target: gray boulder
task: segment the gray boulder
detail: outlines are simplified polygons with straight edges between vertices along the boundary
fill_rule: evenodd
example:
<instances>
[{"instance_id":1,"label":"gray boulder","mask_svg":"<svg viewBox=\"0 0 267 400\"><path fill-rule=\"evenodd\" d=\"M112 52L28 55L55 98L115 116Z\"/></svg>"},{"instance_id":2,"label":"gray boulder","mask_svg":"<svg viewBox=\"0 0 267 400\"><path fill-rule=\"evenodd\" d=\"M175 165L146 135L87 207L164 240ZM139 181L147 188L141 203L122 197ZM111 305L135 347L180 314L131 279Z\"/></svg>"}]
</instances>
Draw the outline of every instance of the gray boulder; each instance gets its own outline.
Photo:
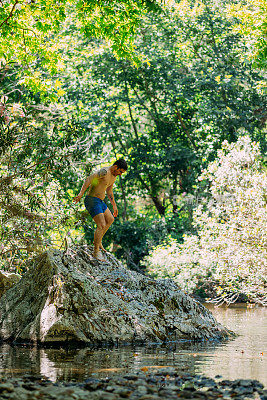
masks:
<instances>
[{"instance_id":1,"label":"gray boulder","mask_svg":"<svg viewBox=\"0 0 267 400\"><path fill-rule=\"evenodd\" d=\"M92 246L77 246L64 251L50 249L37 258L34 264L15 286L9 289L0 300L0 339L10 341L59 342L75 341L89 343L103 343L107 342L118 343L138 341L163 341L183 339L206 339L227 337L232 333L216 321L211 312L198 302L182 292L172 280L156 280L125 268L112 254L106 253L104 262L97 261L92 255Z\"/></svg>"},{"instance_id":2,"label":"gray boulder","mask_svg":"<svg viewBox=\"0 0 267 400\"><path fill-rule=\"evenodd\" d=\"M13 273L10 273L3 271L0 270L0 299L4 293L20 280L21 276L17 274Z\"/></svg>"}]
</instances>

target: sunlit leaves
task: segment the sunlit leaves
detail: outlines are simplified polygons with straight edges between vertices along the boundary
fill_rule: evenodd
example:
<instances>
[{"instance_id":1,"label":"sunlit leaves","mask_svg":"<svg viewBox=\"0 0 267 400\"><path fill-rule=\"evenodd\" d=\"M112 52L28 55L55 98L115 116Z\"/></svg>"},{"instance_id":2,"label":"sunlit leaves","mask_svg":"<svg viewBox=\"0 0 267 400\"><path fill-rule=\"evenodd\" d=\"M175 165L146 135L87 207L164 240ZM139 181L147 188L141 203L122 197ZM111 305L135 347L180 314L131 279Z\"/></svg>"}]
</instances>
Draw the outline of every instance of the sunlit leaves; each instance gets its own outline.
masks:
<instances>
[{"instance_id":1,"label":"sunlit leaves","mask_svg":"<svg viewBox=\"0 0 267 400\"><path fill-rule=\"evenodd\" d=\"M224 142L222 148L218 153L218 158L203 172L202 177L210 182L210 191L211 197L202 199L201 203L194 212L194 223L198 235L185 235L184 242L181 246L173 240L166 246L160 246L146 259L150 270L155 276L173 277L181 286L195 293L201 288L206 291L206 296L210 295L214 289L219 297L217 302L230 302L236 300L243 294L250 301L256 301L266 305L266 261L267 257L266 234L266 200L267 176L265 171L262 167L259 145L251 141L248 136L244 136L235 144Z\"/></svg>"},{"instance_id":2,"label":"sunlit leaves","mask_svg":"<svg viewBox=\"0 0 267 400\"><path fill-rule=\"evenodd\" d=\"M0 60L2 56L6 63L14 61L24 64L30 64L37 57L42 61L51 47L51 40L53 40L53 35L59 31L67 17L67 23L72 24L78 31L81 30L85 35L90 36L102 37L110 41L115 54L120 57L124 56L138 60L138 57L133 55L133 39L143 14L149 10L158 11L160 7L156 0L150 1L133 0L113 1L75 0L66 0L58 2L54 0L21 1L15 0L13 2L3 1L0 11L0 27L1 33ZM54 42L53 49L54 53L58 55L57 48ZM50 60L50 64L53 65L53 60Z\"/></svg>"},{"instance_id":3,"label":"sunlit leaves","mask_svg":"<svg viewBox=\"0 0 267 400\"><path fill-rule=\"evenodd\" d=\"M235 21L234 31L239 33L246 38L248 50L243 56L243 60L246 61L247 56L252 61L254 61L254 66L260 68L266 69L267 49L267 43L266 39L267 35L267 21L266 17L267 11L267 4L266 0L248 0L243 3L229 3L227 6L228 13Z\"/></svg>"}]
</instances>

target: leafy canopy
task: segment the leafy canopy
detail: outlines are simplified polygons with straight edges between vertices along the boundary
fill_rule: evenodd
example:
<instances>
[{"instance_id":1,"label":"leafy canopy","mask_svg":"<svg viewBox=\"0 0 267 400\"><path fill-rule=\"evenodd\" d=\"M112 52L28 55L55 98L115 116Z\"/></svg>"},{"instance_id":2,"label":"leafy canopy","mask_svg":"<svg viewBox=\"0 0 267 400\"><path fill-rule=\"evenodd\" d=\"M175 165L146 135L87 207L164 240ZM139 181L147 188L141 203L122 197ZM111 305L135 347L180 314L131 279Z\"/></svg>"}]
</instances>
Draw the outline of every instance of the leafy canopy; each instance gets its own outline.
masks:
<instances>
[{"instance_id":1,"label":"leafy canopy","mask_svg":"<svg viewBox=\"0 0 267 400\"><path fill-rule=\"evenodd\" d=\"M151 11L160 11L160 4L155 0L123 0L119 1L107 0L63 0L59 1L51 0L13 0L2 0L0 11L0 31L1 35L0 48L0 61L5 64L15 62L28 66L36 62L36 58L44 65L48 66L52 71L63 68L62 59L58 59L57 44L54 35L66 26L72 26L72 30L77 30L88 36L102 37L110 41L115 54L119 57L133 58L134 49L133 44L134 35L144 13Z\"/></svg>"}]
</instances>

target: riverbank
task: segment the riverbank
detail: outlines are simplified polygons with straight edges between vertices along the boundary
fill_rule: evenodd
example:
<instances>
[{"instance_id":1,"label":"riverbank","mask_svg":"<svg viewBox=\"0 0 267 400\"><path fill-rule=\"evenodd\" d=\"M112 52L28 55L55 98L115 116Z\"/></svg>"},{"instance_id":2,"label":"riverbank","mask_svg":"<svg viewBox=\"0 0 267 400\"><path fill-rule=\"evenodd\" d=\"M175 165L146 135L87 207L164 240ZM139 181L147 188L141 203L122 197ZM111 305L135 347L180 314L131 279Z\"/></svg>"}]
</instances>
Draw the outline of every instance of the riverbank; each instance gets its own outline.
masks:
<instances>
[{"instance_id":1,"label":"riverbank","mask_svg":"<svg viewBox=\"0 0 267 400\"><path fill-rule=\"evenodd\" d=\"M74 348L66 346L52 347L27 346L4 343L0 346L0 377L11 378L19 378L27 374L42 376L54 382L68 381L83 382L87 379L92 377L100 379L118 374L123 375L140 371L143 367L148 367L150 371L158 367L174 367L180 374L201 375L208 376L213 378L220 373L225 380L245 379L260 380L267 388L267 362L265 350L267 346L266 325L267 310L261 307L256 309L238 308L211 307L212 312L218 321L232 330L238 335L234 339L223 341L208 341L194 342L190 341L172 342L163 344L157 343L150 343L145 346L109 346L102 348L94 348L90 347Z\"/></svg>"},{"instance_id":2,"label":"riverbank","mask_svg":"<svg viewBox=\"0 0 267 400\"><path fill-rule=\"evenodd\" d=\"M147 368L143 368L142 371L98 379L99 378L90 378L81 383L65 382L54 383L51 381L40 376L32 376L28 375L18 378L0 379L0 399L21 400L47 399L68 400L78 399L83 400L115 400L125 398L132 400L187 399L196 399L211 400L221 398L226 400L235 399L256 399L267 400L267 391L259 381L250 379L224 380L221 376L217 376L213 379L202 375L185 374L181 375L175 368L163 368L152 371Z\"/></svg>"}]
</instances>

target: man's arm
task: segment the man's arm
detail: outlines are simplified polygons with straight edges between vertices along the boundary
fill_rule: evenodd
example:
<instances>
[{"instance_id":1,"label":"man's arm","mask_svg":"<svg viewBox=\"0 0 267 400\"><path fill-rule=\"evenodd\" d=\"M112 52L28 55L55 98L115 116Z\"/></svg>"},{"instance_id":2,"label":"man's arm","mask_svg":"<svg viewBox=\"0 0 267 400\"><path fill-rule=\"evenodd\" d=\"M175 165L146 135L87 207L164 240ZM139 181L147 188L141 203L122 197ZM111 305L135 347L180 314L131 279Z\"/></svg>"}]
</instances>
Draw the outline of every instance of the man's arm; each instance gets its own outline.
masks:
<instances>
[{"instance_id":1,"label":"man's arm","mask_svg":"<svg viewBox=\"0 0 267 400\"><path fill-rule=\"evenodd\" d=\"M113 213L114 217L117 217L118 213L118 211L115 201L113 193L113 184L109 186L106 190L107 195L113 207L114 212Z\"/></svg>"},{"instance_id":2,"label":"man's arm","mask_svg":"<svg viewBox=\"0 0 267 400\"><path fill-rule=\"evenodd\" d=\"M72 200L76 203L78 203L79 202L84 193L91 184L92 183L95 178L96 180L96 174L93 174L86 178L86 180L84 182L79 194Z\"/></svg>"},{"instance_id":3,"label":"man's arm","mask_svg":"<svg viewBox=\"0 0 267 400\"><path fill-rule=\"evenodd\" d=\"M76 203L79 202L84 193L90 185L95 186L98 184L99 180L104 179L107 174L107 169L105 168L101 168L100 170L95 173L91 174L85 181L80 191L80 193L72 200Z\"/></svg>"}]
</instances>

